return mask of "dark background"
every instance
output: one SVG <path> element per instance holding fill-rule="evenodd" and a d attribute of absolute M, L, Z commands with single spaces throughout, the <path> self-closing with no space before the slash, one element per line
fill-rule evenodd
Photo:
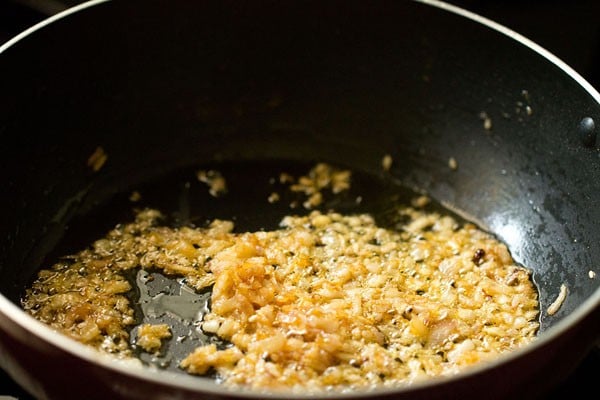
<path fill-rule="evenodd" d="M 450 0 L 448 3 L 457 5 L 500 23 L 537 43 L 561 59 L 585 78 L 598 90 L 600 90 L 600 0 Z"/>
<path fill-rule="evenodd" d="M 449 0 L 447 2 L 467 9 L 502 24 L 539 44 L 561 59 L 579 73 L 598 90 L 600 90 L 600 0 Z M 0 45 L 18 33 L 51 15 L 66 8 L 84 2 L 80 0 L 0 0 Z M 587 357 L 569 379 L 564 383 L 548 398 L 554 400 L 569 398 L 588 399 L 597 398 L 595 381 L 600 377 L 600 350 L 595 350 Z M 29 395 L 0 370 L 0 398 L 4 395 L 12 396 L 21 400 L 33 400 Z"/>
<path fill-rule="evenodd" d="M 500 23 L 527 37 L 559 57 L 584 77 L 596 88 L 600 88 L 600 0 L 448 0 L 447 2 L 462 7 Z M 0 0 L 0 42 L 4 42 L 15 34 L 39 21 L 45 17 L 66 8 L 84 2 L 81 0 Z"/>

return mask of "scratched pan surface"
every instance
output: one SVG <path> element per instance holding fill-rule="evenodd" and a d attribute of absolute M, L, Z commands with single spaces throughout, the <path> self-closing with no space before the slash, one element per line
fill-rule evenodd
<path fill-rule="evenodd" d="M 0 137 L 0 178 L 5 189 L 0 199 L 0 295 L 1 365 L 38 398 L 203 398 L 252 397 L 253 393 L 230 391 L 207 379 L 191 377 L 173 370 L 175 363 L 162 359 L 168 371 L 140 371 L 100 358 L 27 317 L 17 306 L 20 294 L 37 269 L 61 251 L 78 248 L 132 214 L 127 195 L 140 189 L 144 200 L 167 210 L 175 224 L 218 217 L 233 218 L 239 229 L 274 227 L 289 203 L 271 204 L 266 201 L 269 179 L 285 168 L 303 172 L 320 160 L 354 170 L 357 186 L 347 198 L 329 200 L 328 206 L 369 211 L 385 217 L 391 199 L 404 200 L 413 189 L 426 192 L 438 202 L 475 221 L 507 243 L 516 260 L 533 269 L 542 305 L 540 338 L 535 345 L 472 373 L 403 389 L 382 389 L 362 396 L 404 398 L 510 398 L 541 395 L 570 372 L 598 339 L 600 297 L 598 271 L 600 259 L 600 161 L 596 135 L 600 113 L 599 94 L 566 66 L 535 45 L 473 15 L 435 3 L 383 1 L 374 8 L 361 1 L 298 2 L 249 4 L 130 0 L 94 2 L 78 11 L 62 15 L 0 48 Z M 219 166 L 232 177 L 230 194 L 213 200 L 192 175 L 201 166 Z M 98 145 L 107 153 L 107 163 L 97 172 L 85 164 Z M 549 316 L 546 311 L 564 283 L 570 291 L 558 313 Z M 381 158 L 388 153 L 395 160 L 388 174 L 382 174 Z M 159 295 L 159 288 L 150 288 L 150 298 Z M 449 168 L 449 159 L 455 158 L 458 169 Z M 170 300 L 162 300 L 161 307 L 170 309 Z M 167 297 L 180 290 L 173 285 Z"/>

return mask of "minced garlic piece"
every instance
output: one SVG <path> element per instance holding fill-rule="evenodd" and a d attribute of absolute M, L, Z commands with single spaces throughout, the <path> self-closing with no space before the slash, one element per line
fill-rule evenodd
<path fill-rule="evenodd" d="M 381 163 L 384 171 L 389 171 L 392 165 L 393 161 L 392 156 L 388 154 L 386 154 L 382 159 Z"/>
<path fill-rule="evenodd" d="M 554 315 L 559 310 L 566 298 L 567 294 L 567 287 L 565 284 L 561 284 L 560 290 L 558 295 L 556 299 L 550 305 L 547 310 L 548 315 Z"/>
<path fill-rule="evenodd" d="M 339 193 L 345 190 L 349 189 L 351 173 L 349 170 L 340 170 L 325 163 L 319 163 L 310 170 L 308 174 L 299 178 L 295 183 L 290 186 L 290 190 L 294 192 L 301 192 L 308 196 L 312 195 L 319 192 L 323 189 L 330 189 L 335 194 Z"/>
<path fill-rule="evenodd" d="M 450 157 L 448 161 L 448 165 L 451 170 L 457 170 L 458 166 L 458 164 L 455 158 L 454 157 Z"/>
<path fill-rule="evenodd" d="M 411 201 L 411 205 L 416 208 L 422 208 L 428 205 L 431 201 L 431 200 L 428 196 L 424 195 L 412 199 L 414 200 Z"/>
<path fill-rule="evenodd" d="M 211 170 L 199 170 L 196 174 L 198 180 L 206 184 L 209 188 L 209 193 L 214 197 L 219 197 L 227 192 L 227 185 L 225 179 L 219 171 Z"/>
<path fill-rule="evenodd" d="M 278 202 L 280 199 L 280 195 L 276 192 L 272 192 L 268 197 L 268 202 L 272 204 Z"/>
<path fill-rule="evenodd" d="M 134 191 L 130 194 L 129 199 L 132 202 L 136 202 L 140 201 L 142 197 L 141 196 L 140 192 L 136 191 Z"/>
<path fill-rule="evenodd" d="M 104 150 L 102 146 L 98 146 L 95 150 L 90 156 L 87 161 L 87 165 L 95 172 L 99 171 L 103 166 L 107 160 L 108 157 Z"/>
<path fill-rule="evenodd" d="M 479 114 L 479 118 L 483 121 L 483 126 L 486 131 L 490 131 L 492 128 L 492 120 L 489 116 L 485 111 L 483 111 Z"/>
<path fill-rule="evenodd" d="M 137 334 L 136 345 L 149 353 L 153 353 L 159 351 L 162 345 L 162 340 L 170 338 L 171 334 L 170 327 L 165 324 L 143 324 L 138 329 Z"/>

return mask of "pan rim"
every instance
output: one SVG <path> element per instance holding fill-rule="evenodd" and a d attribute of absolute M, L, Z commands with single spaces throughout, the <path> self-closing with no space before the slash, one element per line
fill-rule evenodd
<path fill-rule="evenodd" d="M 0 292 L 0 314 L 43 341 L 71 355 L 123 375 L 127 375 L 163 386 L 168 378 L 169 386 L 200 393 L 222 394 L 227 393 L 239 398 L 281 398 L 310 399 L 324 392 L 316 392 L 312 394 L 300 394 L 289 391 L 279 392 L 246 391 L 232 390 L 209 380 L 168 371 L 155 371 L 149 368 L 131 368 L 130 364 L 114 362 L 114 357 L 100 353 L 58 332 L 27 314 Z M 600 307 L 600 287 L 570 314 L 541 334 L 537 340 L 523 348 L 501 356 L 493 361 L 478 365 L 457 375 L 428 380 L 410 385 L 391 388 L 380 388 L 352 393 L 336 392 L 327 393 L 328 397 L 342 399 L 410 392 L 459 380 L 511 362 L 538 350 L 555 340 Z M 412 0 L 412 1 L 437 8 L 471 20 L 496 31 L 522 44 L 543 57 L 563 71 L 581 86 L 596 102 L 600 104 L 600 93 L 584 78 L 566 63 L 546 49 L 520 34 L 501 24 L 462 8 L 439 0 Z M 50 24 L 83 10 L 112 0 L 90 0 L 49 17 L 29 28 L 0 45 L 0 54 L 30 35 Z"/>
<path fill-rule="evenodd" d="M 412 1 L 432 6 L 466 18 L 492 29 L 522 44 L 540 55 L 562 70 L 588 92 L 595 101 L 600 104 L 600 93 L 586 79 L 560 58 L 547 49 L 521 34 L 493 20 L 458 6 L 439 0 L 412 0 Z"/>

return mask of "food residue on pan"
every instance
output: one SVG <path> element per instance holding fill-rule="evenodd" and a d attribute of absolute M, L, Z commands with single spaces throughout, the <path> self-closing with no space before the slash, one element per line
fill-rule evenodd
<path fill-rule="evenodd" d="M 491 131 L 493 126 L 491 117 L 485 111 L 481 111 L 483 112 L 480 112 L 479 117 L 483 122 L 483 126 L 486 131 Z"/>
<path fill-rule="evenodd" d="M 425 195 L 421 195 L 421 196 L 416 197 L 411 201 L 411 205 L 416 208 L 423 208 L 428 205 L 431 201 L 430 197 Z"/>
<path fill-rule="evenodd" d="M 457 170 L 458 168 L 458 164 L 455 158 L 454 157 L 450 157 L 448 161 L 448 167 L 452 170 Z"/>
<path fill-rule="evenodd" d="M 565 300 L 567 296 L 567 287 L 565 284 L 561 284 L 560 290 L 559 293 L 556 298 L 550 305 L 547 309 L 547 314 L 550 315 L 554 315 L 560 308 Z"/>
<path fill-rule="evenodd" d="M 272 192 L 268 197 L 268 199 L 267 199 L 269 203 L 275 203 L 279 201 L 280 199 L 280 195 L 276 192 Z"/>
<path fill-rule="evenodd" d="M 596 276 L 596 275 L 595 271 L 591 270 L 588 273 L 588 275 L 590 279 L 594 279 Z"/>
<path fill-rule="evenodd" d="M 523 101 L 519 100 L 516 102 L 515 113 L 519 116 L 525 114 L 525 116 L 529 117 L 533 115 L 533 109 L 530 104 L 530 94 L 528 90 L 521 90 L 521 96 Z M 521 118 L 518 119 L 521 120 Z"/>
<path fill-rule="evenodd" d="M 198 170 L 197 173 L 197 179 L 201 182 L 205 183 L 209 188 L 209 193 L 214 197 L 219 197 L 227 192 L 227 185 L 225 179 L 219 171 L 213 170 Z"/>
<path fill-rule="evenodd" d="M 99 171 L 103 166 L 107 160 L 107 155 L 102 147 L 99 145 L 89 157 L 87 161 L 87 165 L 95 172 Z"/>
<path fill-rule="evenodd" d="M 388 154 L 386 154 L 382 159 L 382 167 L 385 172 L 389 171 L 392 165 L 393 161 L 392 156 Z"/>
<path fill-rule="evenodd" d="M 128 335 L 135 334 L 135 346 L 149 353 L 157 353 L 172 334 L 168 325 L 139 324 L 126 294 L 133 289 L 126 275 L 141 268 L 185 280 L 186 285 L 198 291 L 210 289 L 210 307 L 199 326 L 208 335 L 215 335 L 228 345 L 205 344 L 198 347 L 180 361 L 180 368 L 193 375 L 215 374 L 224 385 L 268 389 L 287 388 L 296 390 L 347 389 L 399 386 L 438 376 L 448 376 L 534 341 L 538 328 L 539 300 L 528 269 L 516 264 L 505 245 L 470 223 L 461 224 L 452 217 L 423 209 L 431 200 L 426 196 L 418 196 L 409 206 L 396 209 L 401 223 L 391 229 L 379 226 L 370 214 L 343 214 L 333 211 L 309 210 L 306 215 L 285 215 L 277 229 L 235 233 L 233 221 L 216 219 L 204 227 L 172 227 L 161 225 L 162 215 L 157 209 L 140 210 L 133 222 L 120 224 L 88 248 L 62 259 L 50 268 L 42 270 L 22 301 L 24 309 L 36 318 L 79 341 L 122 358 L 135 357 Z M 349 188 L 350 172 L 319 163 L 309 174 L 297 180 L 290 175 L 279 175 L 292 189 L 310 197 L 326 188 L 339 192 Z"/>
<path fill-rule="evenodd" d="M 142 197 L 139 191 L 134 191 L 130 193 L 129 200 L 132 202 L 136 202 L 140 201 Z"/>
<path fill-rule="evenodd" d="M 525 101 L 525 111 L 527 116 L 531 116 L 533 114 L 533 110 L 529 104 L 530 102 L 530 95 L 528 90 L 525 89 L 521 91 L 521 94 Z"/>

